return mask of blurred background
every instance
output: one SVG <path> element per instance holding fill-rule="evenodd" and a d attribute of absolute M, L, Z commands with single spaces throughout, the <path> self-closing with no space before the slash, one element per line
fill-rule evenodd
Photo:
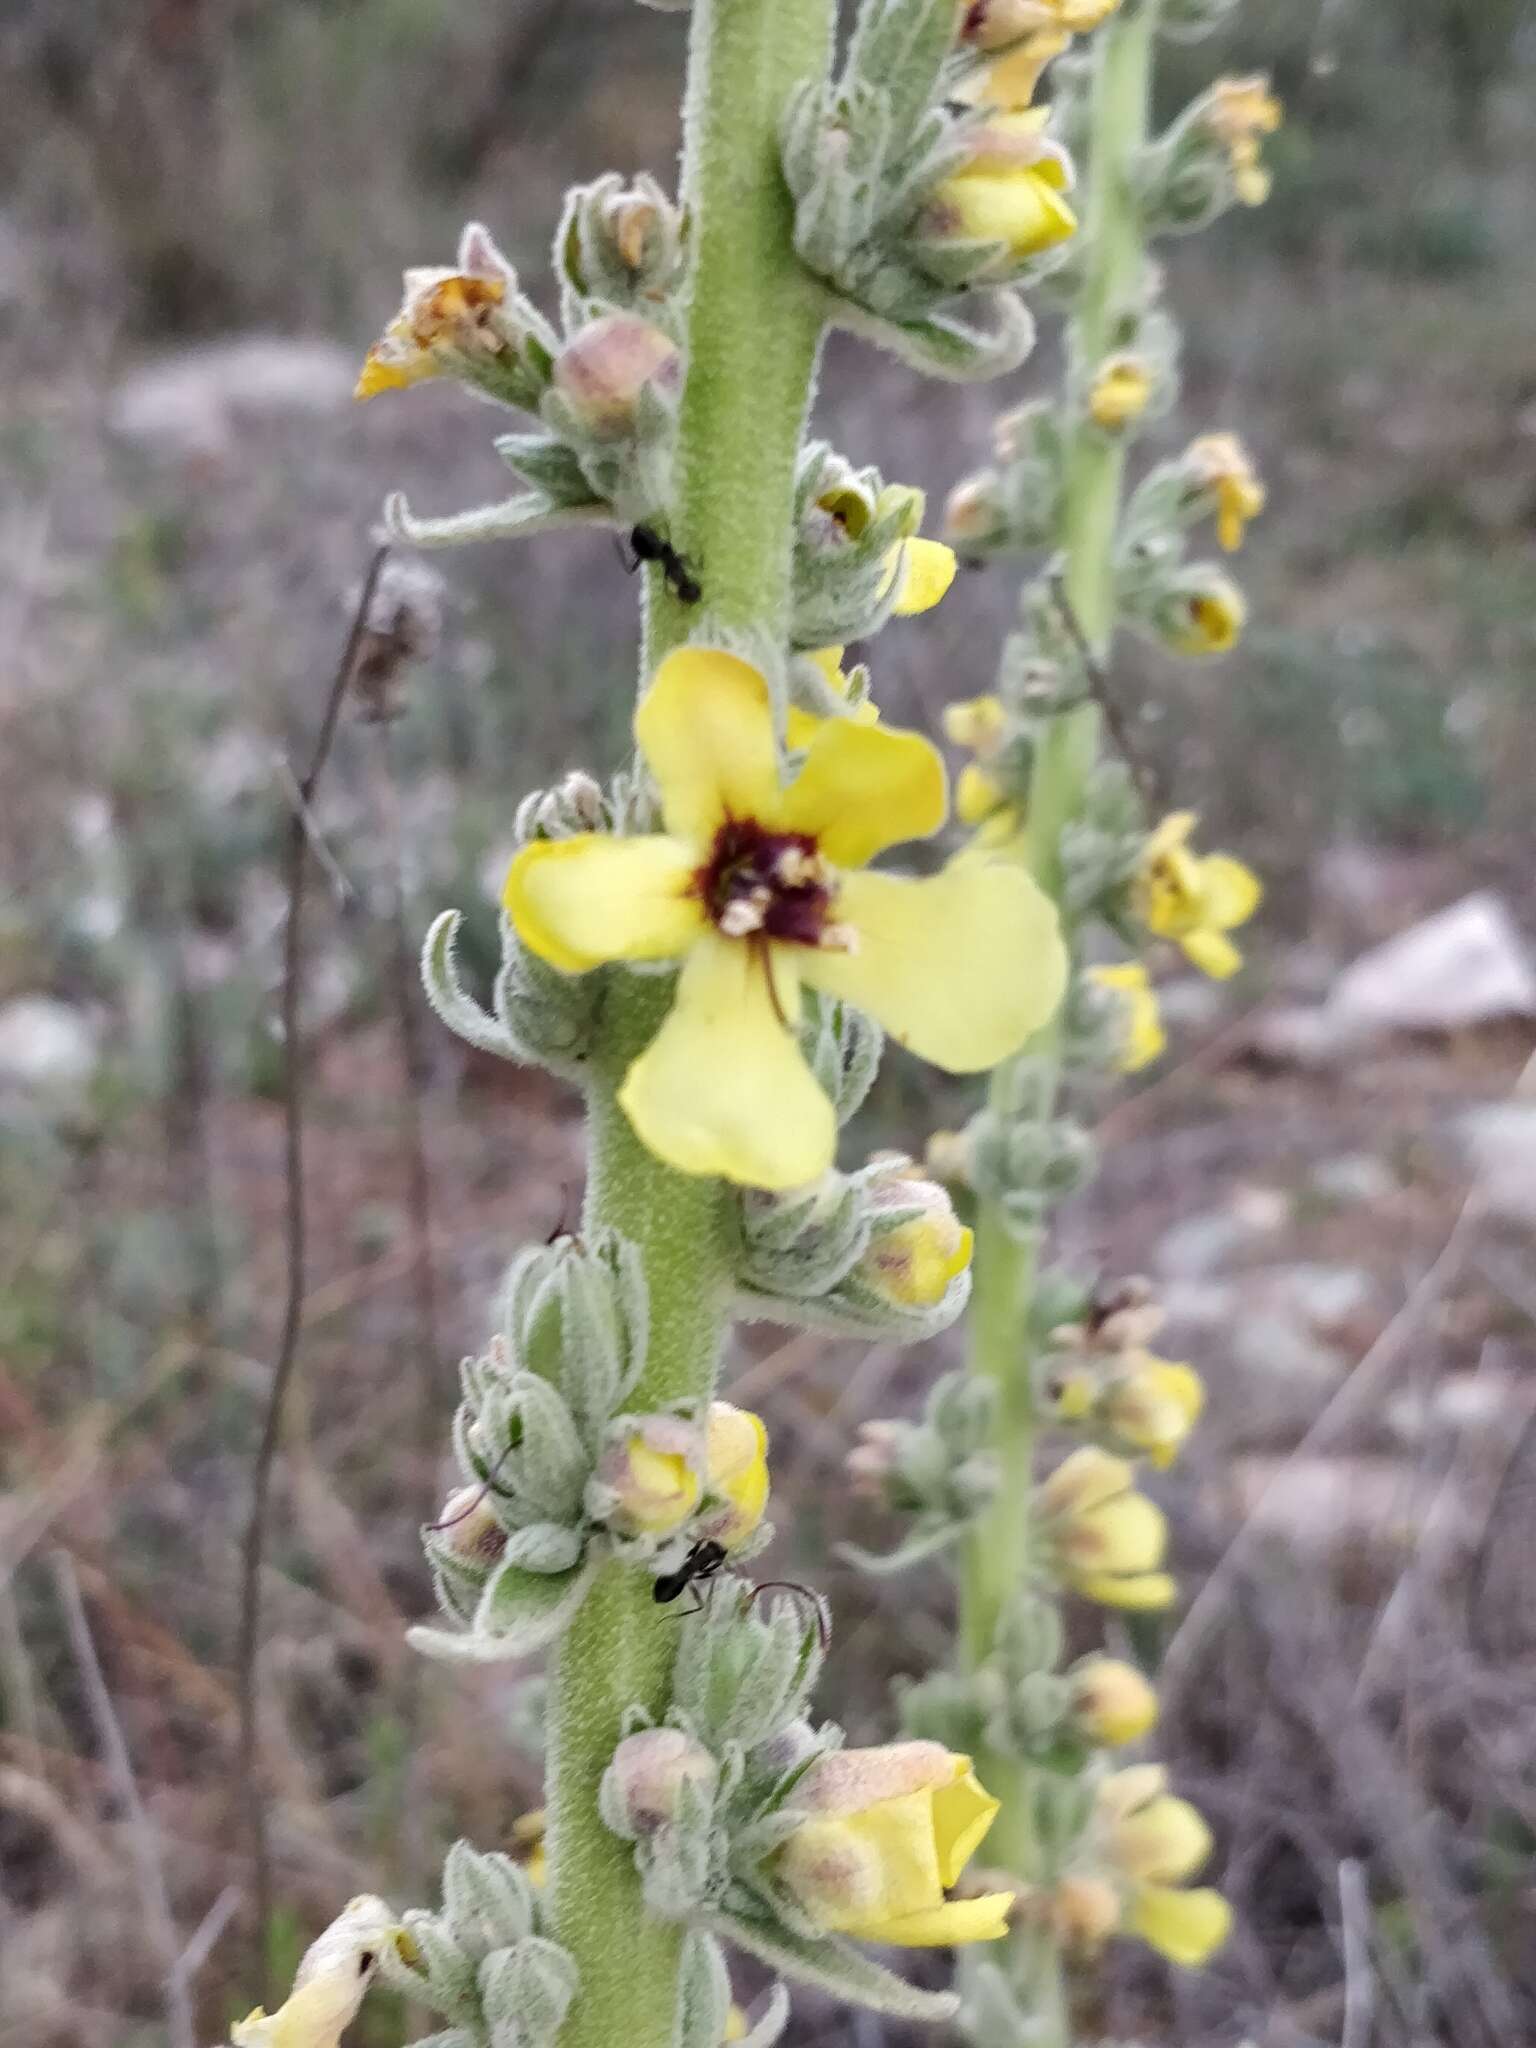
<path fill-rule="evenodd" d="M 1121 1643 L 1152 1664 L 1173 1643 L 1161 1753 L 1214 1822 L 1240 1932 L 1208 1973 L 1177 1979 L 1129 1948 L 1106 1975 L 1102 2029 L 1157 2044 L 1332 2044 L 1353 2047 L 1536 2039 L 1536 1604 L 1536 1103 L 1518 1090 L 1536 1031 L 1531 945 L 1536 623 L 1536 14 L 1525 0 L 1253 0 L 1219 39 L 1170 53 L 1168 112 L 1215 71 L 1270 69 L 1287 106 L 1271 203 L 1165 252 L 1185 337 L 1185 393 L 1164 445 L 1219 427 L 1253 443 L 1272 498 L 1240 564 L 1255 620 L 1237 655 L 1208 669 L 1125 647 L 1115 677 L 1165 787 L 1270 881 L 1244 977 L 1220 988 L 1165 967 L 1170 1058 L 1105 1108 L 1106 1171 L 1062 1225 L 1063 1252 L 1088 1269 L 1153 1274 L 1211 1394 L 1210 1420 L 1160 1492 L 1193 1609 Z M 609 0 L 10 0 L 0 11 L 0 1905 L 0 2041 L 8 2048 L 188 2048 L 165 2019 L 167 1960 L 181 1954 L 203 2043 L 255 2000 L 250 1882 L 235 1781 L 237 1556 L 283 1290 L 280 969 L 283 836 L 386 488 L 435 513 L 506 494 L 492 415 L 449 388 L 351 405 L 357 358 L 395 309 L 403 265 L 450 261 L 460 222 L 483 217 L 534 286 L 567 179 L 674 164 L 684 20 Z M 437 556 L 442 634 L 389 725 L 348 713 L 320 804 L 304 1018 L 312 1039 L 308 1330 L 279 1465 L 260 1674 L 280 1908 L 264 1935 L 278 1974 L 353 1891 L 428 1903 L 443 1846 L 462 1830 L 491 1847 L 539 1794 L 523 1679 L 418 1665 L 401 1637 L 430 1600 L 414 1528 L 437 1499 L 458 1354 L 477 1345 L 508 1253 L 573 1213 L 581 1169 L 573 1100 L 554 1083 L 471 1057 L 422 1011 L 409 961 L 432 913 L 461 905 L 471 972 L 492 961 L 495 893 L 519 796 L 567 767 L 617 761 L 632 691 L 635 591 L 604 536 Z M 757 1331 L 739 1339 L 731 1381 L 773 1429 L 779 1542 L 762 1569 L 826 1588 L 839 1634 L 823 1705 L 866 1742 L 890 1732 L 887 1681 L 945 1655 L 950 1595 L 939 1568 L 893 1585 L 858 1578 L 833 1546 L 894 1536 L 839 1478 L 859 1418 L 912 1412 L 954 1343 L 901 1355 Z M 989 417 L 1051 378 L 1051 344 L 1003 391 L 930 386 L 839 341 L 829 353 L 819 425 L 851 457 L 942 494 L 986 457 Z M 881 699 L 907 719 L 989 686 L 1012 594 L 996 567 L 880 642 Z M 866 1126 L 887 1143 L 966 1116 L 966 1094 L 893 1057 Z M 881 2046 L 882 2022 L 797 1998 L 794 2040 Z M 377 1997 L 351 2039 L 393 2048 L 406 2016 Z"/>

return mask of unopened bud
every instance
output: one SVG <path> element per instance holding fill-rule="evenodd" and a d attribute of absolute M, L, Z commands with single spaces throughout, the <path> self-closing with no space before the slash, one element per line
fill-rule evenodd
<path fill-rule="evenodd" d="M 925 1166 L 934 1179 L 954 1186 L 969 1186 L 973 1155 L 972 1140 L 967 1132 L 940 1130 L 930 1135 L 925 1152 Z"/>
<path fill-rule="evenodd" d="M 631 1839 L 652 1833 L 675 1815 L 684 1785 L 712 1788 L 719 1771 L 715 1759 L 696 1739 L 674 1728 L 651 1728 L 625 1738 L 616 1749 L 603 1783 L 603 1810 L 610 1823 Z"/>
<path fill-rule="evenodd" d="M 770 1485 L 767 1458 L 767 1432 L 759 1416 L 719 1400 L 710 1405 L 705 1420 L 705 1488 L 719 1506 L 699 1522 L 698 1533 L 723 1545 L 729 1551 L 737 1548 L 758 1529 L 766 1508 Z"/>
<path fill-rule="evenodd" d="M 869 1419 L 859 1424 L 859 1440 L 845 1457 L 844 1468 L 856 1496 L 868 1499 L 884 1499 L 887 1484 L 897 1465 L 904 1424 L 884 1419 Z"/>
<path fill-rule="evenodd" d="M 434 1529 L 451 1552 L 467 1561 L 489 1565 L 497 1562 L 505 1549 L 506 1533 L 490 1506 L 485 1485 L 475 1484 L 460 1488 L 448 1497 Z"/>
<path fill-rule="evenodd" d="M 1196 658 L 1225 653 L 1237 643 L 1246 622 L 1246 603 L 1239 588 L 1217 568 L 1197 564 L 1157 597 L 1151 620 L 1160 638 L 1172 652 Z"/>
<path fill-rule="evenodd" d="M 1152 1685 L 1132 1664 L 1105 1656 L 1096 1655 L 1084 1659 L 1068 1675 L 1071 1692 L 1071 1716 L 1079 1731 L 1090 1741 L 1106 1747 L 1120 1747 L 1137 1741 L 1154 1727 L 1158 1717 L 1158 1700 Z"/>
<path fill-rule="evenodd" d="M 998 751 L 1007 734 L 1009 718 L 1001 701 L 996 695 L 988 694 L 948 704 L 943 713 L 942 723 L 945 736 L 953 744 L 966 748 L 983 760 Z"/>
<path fill-rule="evenodd" d="M 1088 392 L 1088 410 L 1095 423 L 1108 432 L 1117 432 L 1136 422 L 1145 412 L 1153 394 L 1154 380 L 1151 369 L 1141 357 L 1129 352 L 1122 352 L 1106 357 L 1095 373 Z"/>
<path fill-rule="evenodd" d="M 930 1308 L 941 1301 L 952 1283 L 970 1264 L 973 1233 L 958 1221 L 947 1189 L 929 1179 L 909 1160 L 893 1159 L 889 1167 L 870 1182 L 868 1192 L 875 1226 L 871 1242 L 857 1269 L 865 1283 L 900 1305 L 915 1308 Z M 879 1228 L 880 1212 L 919 1206 L 921 1213 L 884 1231 Z"/>
<path fill-rule="evenodd" d="M 950 543 L 963 553 L 967 545 L 980 546 L 998 536 L 1005 526 L 997 473 L 987 469 L 961 481 L 949 494 L 944 507 L 943 531 Z"/>
<path fill-rule="evenodd" d="M 1052 1928 L 1063 1947 L 1078 1952 L 1095 1950 L 1118 1929 L 1122 1916 L 1121 1897 L 1116 1887 L 1104 1878 L 1079 1875 L 1062 1878 L 1051 1897 L 1049 1915 Z"/>
<path fill-rule="evenodd" d="M 633 429 L 640 395 L 648 385 L 670 394 L 680 384 L 681 362 L 676 345 L 659 329 L 634 315 L 618 312 L 601 317 L 579 332 L 555 359 L 554 382 L 580 424 L 597 439 L 621 439 Z"/>
<path fill-rule="evenodd" d="M 620 1534 L 663 1536 L 673 1533 L 691 1516 L 700 1498 L 701 1482 L 695 1463 L 699 1448 L 697 1429 L 679 1417 L 658 1415 L 642 1418 L 617 1442 L 606 1447 L 597 1471 L 598 1486 L 609 1491 L 613 1502 L 605 1518 Z"/>

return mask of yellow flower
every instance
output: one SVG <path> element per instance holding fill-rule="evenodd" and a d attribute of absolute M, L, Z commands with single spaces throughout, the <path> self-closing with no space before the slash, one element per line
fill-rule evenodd
<path fill-rule="evenodd" d="M 1185 1888 L 1182 1883 L 1206 1861 L 1211 1849 L 1210 1831 L 1195 1807 L 1166 1792 L 1166 1771 L 1160 1766 L 1146 1764 L 1111 1774 L 1098 1787 L 1096 1830 L 1106 1862 L 1128 1889 L 1125 1927 L 1174 1962 L 1190 1968 L 1203 1965 L 1228 1936 L 1231 1920 L 1230 1908 L 1219 1892 L 1206 1888 Z"/>
<path fill-rule="evenodd" d="M 531 1810 L 515 1819 L 510 1830 L 513 1851 L 530 1883 L 541 1890 L 546 1886 L 548 1877 L 548 1861 L 546 1845 L 546 1812 L 544 1808 Z"/>
<path fill-rule="evenodd" d="M 270 2017 L 259 2006 L 230 2029 L 232 2048 L 336 2048 L 341 2035 L 352 2022 L 375 1975 L 379 1951 L 388 1943 L 398 1944 L 406 1937 L 397 1917 L 383 1900 L 368 1895 L 352 1899 L 338 1919 L 317 1938 L 300 1961 L 289 1999 Z"/>
<path fill-rule="evenodd" d="M 1071 1692 L 1073 1722 L 1089 1740 L 1107 1747 L 1120 1747 L 1138 1741 L 1156 1724 L 1159 1709 L 1155 1690 L 1142 1673 L 1127 1662 L 1095 1654 L 1083 1660 L 1068 1674 Z"/>
<path fill-rule="evenodd" d="M 507 293 L 507 277 L 495 271 L 480 274 L 442 269 L 416 268 L 405 272 L 405 297 L 401 310 L 368 351 L 353 396 L 362 401 L 385 391 L 406 388 L 425 379 L 452 373 L 455 357 L 496 356 L 509 346 L 512 337 L 496 317 Z"/>
<path fill-rule="evenodd" d="M 860 1277 L 880 1294 L 907 1308 L 933 1307 L 943 1299 L 953 1281 L 971 1264 L 973 1232 L 959 1223 L 946 1189 L 923 1176 L 911 1161 L 898 1157 L 889 1171 L 870 1182 L 871 1208 L 923 1206 L 923 1215 L 875 1236 L 858 1266 Z"/>
<path fill-rule="evenodd" d="M 710 1405 L 705 1422 L 705 1482 L 707 1491 L 727 1504 L 724 1514 L 711 1520 L 707 1533 L 728 1550 L 736 1548 L 760 1526 L 770 1491 L 766 1428 L 758 1415 L 718 1400 Z"/>
<path fill-rule="evenodd" d="M 901 1946 L 950 1946 L 1003 1937 L 1013 1892 L 962 1899 L 945 1898 L 990 1827 L 999 1805 L 976 1780 L 969 1758 L 951 1753 L 935 1742 L 912 1741 L 877 1749 L 836 1751 L 817 1761 L 791 1797 L 805 1815 L 776 1858 L 776 1874 L 807 1912 L 827 1931 Z"/>
<path fill-rule="evenodd" d="M 1154 386 L 1152 374 L 1144 360 L 1129 351 L 1108 356 L 1098 367 L 1089 389 L 1088 410 L 1095 423 L 1108 432 L 1118 431 L 1140 419 L 1150 402 Z"/>
<path fill-rule="evenodd" d="M 1199 580 L 1172 591 L 1159 607 L 1156 623 L 1163 642 L 1173 653 L 1201 658 L 1228 652 L 1238 642 L 1246 620 L 1246 604 L 1240 590 L 1221 572 L 1199 567 L 1194 573 Z"/>
<path fill-rule="evenodd" d="M 1161 1022 L 1159 1005 L 1146 969 L 1140 962 L 1133 961 L 1087 969 L 1087 980 L 1122 999 L 1124 1036 L 1116 1061 L 1119 1072 L 1136 1073 L 1160 1057 L 1166 1046 L 1166 1037 Z"/>
<path fill-rule="evenodd" d="M 682 1418 L 668 1415 L 645 1416 L 623 1442 L 605 1452 L 597 1476 L 614 1496 L 611 1524 L 625 1534 L 670 1535 L 692 1516 L 703 1487 L 696 1465 L 695 1431 Z"/>
<path fill-rule="evenodd" d="M 1215 433 L 1198 437 L 1185 452 L 1182 465 L 1199 489 L 1214 499 L 1219 544 L 1229 553 L 1241 547 L 1246 525 L 1263 511 L 1267 495 L 1241 439 L 1232 433 Z"/>
<path fill-rule="evenodd" d="M 1005 47 L 1024 37 L 1054 28 L 1074 35 L 1091 31 L 1116 10 L 1121 0 L 962 0 L 957 40 L 983 52 Z"/>
<path fill-rule="evenodd" d="M 953 744 L 963 747 L 984 759 L 996 753 L 1007 734 L 1007 714 L 1000 698 L 992 694 L 985 694 L 972 699 L 953 702 L 944 709 L 942 721 L 945 736 Z"/>
<path fill-rule="evenodd" d="M 1167 1542 L 1166 1521 L 1160 1509 L 1135 1489 L 1132 1466 L 1091 1445 L 1072 1453 L 1040 1488 L 1040 1500 L 1055 1544 L 1061 1573 L 1073 1590 L 1106 1606 L 1151 1611 L 1170 1605 L 1176 1596 L 1175 1580 L 1160 1570 Z"/>
<path fill-rule="evenodd" d="M 961 771 L 956 783 L 955 803 L 956 815 L 963 824 L 978 826 L 990 819 L 1006 802 L 1006 793 L 998 782 L 984 769 L 975 763 L 968 763 Z"/>
<path fill-rule="evenodd" d="M 897 586 L 894 607 L 895 616 L 915 616 L 936 606 L 949 590 L 956 574 L 957 560 L 953 550 L 941 542 L 915 536 L 895 545 L 886 558 L 887 572 L 881 587 L 881 596 L 888 594 L 893 583 Z"/>
<path fill-rule="evenodd" d="M 1166 1361 L 1141 1348 L 1128 1353 L 1129 1370 L 1111 1384 L 1098 1412 L 1107 1434 L 1128 1450 L 1141 1453 L 1159 1470 L 1171 1465 L 1203 1411 L 1206 1391 L 1199 1375 L 1188 1364 Z"/>
<path fill-rule="evenodd" d="M 1269 92 L 1267 74 L 1256 74 L 1241 78 L 1224 78 L 1215 82 L 1206 98 L 1204 124 L 1227 151 L 1237 199 L 1248 207 L 1262 204 L 1268 197 L 1273 179 L 1262 165 L 1260 137 L 1276 132 L 1284 116 L 1280 102 Z"/>
<path fill-rule="evenodd" d="M 1226 934 L 1250 918 L 1261 900 L 1262 888 L 1256 876 L 1242 862 L 1223 854 L 1196 856 L 1187 845 L 1197 820 L 1192 812 L 1175 812 L 1166 817 L 1153 832 L 1144 851 L 1133 893 L 1136 910 L 1153 932 L 1176 942 L 1195 966 L 1214 979 L 1228 979 L 1241 965 L 1242 955 Z"/>
<path fill-rule="evenodd" d="M 926 218 L 929 231 L 947 238 L 1001 242 L 1006 248 L 1006 268 L 1056 244 L 1075 233 L 1078 219 L 1063 195 L 1072 185 L 1068 158 L 1044 136 L 1046 108 L 1000 112 L 967 138 L 970 153 L 965 163 L 938 187 Z"/>
<path fill-rule="evenodd" d="M 944 770 L 936 751 L 920 736 L 833 717 L 818 727 L 795 779 L 781 785 L 766 679 L 745 660 L 712 649 L 682 648 L 665 659 L 635 715 L 637 743 L 659 786 L 665 832 L 640 838 L 590 834 L 528 844 L 512 862 L 504 901 L 523 942 L 561 971 L 578 974 L 614 961 L 683 960 L 673 1005 L 657 1036 L 631 1065 L 618 1098 L 645 1145 L 677 1169 L 774 1189 L 807 1184 L 831 1165 L 836 1117 L 802 1053 L 796 1032 L 802 983 L 875 1016 L 901 1044 L 952 1072 L 982 1071 L 1008 1055 L 1057 1007 L 1066 963 L 1054 910 L 1035 884 L 1010 867 L 956 861 L 923 880 L 863 870 L 887 846 L 936 831 L 945 812 Z"/>

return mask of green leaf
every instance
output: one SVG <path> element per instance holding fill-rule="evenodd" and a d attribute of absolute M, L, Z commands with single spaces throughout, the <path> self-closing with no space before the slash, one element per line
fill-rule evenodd
<path fill-rule="evenodd" d="M 591 1555 L 577 1569 L 561 1574 L 536 1573 L 510 1561 L 502 1564 L 488 1582 L 471 1630 L 463 1635 L 422 1626 L 409 1629 L 406 1640 L 422 1654 L 445 1661 L 494 1662 L 524 1657 L 549 1645 L 569 1626 L 588 1590 L 598 1562 Z"/>
<path fill-rule="evenodd" d="M 763 1914 L 760 1918 L 721 1913 L 714 1923 L 721 1933 L 783 1975 L 810 1984 L 848 2002 L 898 2017 L 934 2023 L 947 2022 L 958 2012 L 959 2000 L 953 1993 L 932 1993 L 919 1989 L 842 1940 L 830 1936 L 808 1937 Z"/>

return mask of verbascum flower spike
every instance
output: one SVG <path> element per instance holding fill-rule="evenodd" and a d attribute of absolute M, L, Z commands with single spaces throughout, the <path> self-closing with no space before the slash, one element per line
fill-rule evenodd
<path fill-rule="evenodd" d="M 355 1898 L 306 1951 L 297 1969 L 290 1997 L 270 2016 L 259 2007 L 230 2029 L 232 2048 L 336 2048 L 342 2034 L 355 2018 L 376 1975 L 384 1946 L 402 1942 L 404 1931 L 398 1917 L 382 1899 L 366 1895 Z"/>
<path fill-rule="evenodd" d="M 1152 1729 L 1158 1718 L 1158 1700 L 1152 1685 L 1132 1664 L 1102 1655 L 1092 1655 L 1074 1666 L 1067 1676 L 1072 1724 L 1088 1741 L 1106 1747 L 1121 1747 L 1137 1742 Z"/>
<path fill-rule="evenodd" d="M 1242 964 L 1242 955 L 1226 934 L 1250 919 L 1262 898 L 1262 884 L 1243 863 L 1226 854 L 1196 855 L 1188 845 L 1197 821 L 1194 813 L 1183 811 L 1166 816 L 1148 840 L 1132 890 L 1132 907 L 1151 931 L 1178 944 L 1195 967 L 1215 979 L 1230 978 Z"/>
<path fill-rule="evenodd" d="M 1156 1610 L 1172 1604 L 1177 1590 L 1174 1580 L 1160 1569 L 1167 1545 L 1167 1522 L 1158 1507 L 1135 1489 L 1134 1469 L 1125 1461 L 1090 1445 L 1073 1452 L 1039 1489 L 1039 1506 L 1063 1578 L 1074 1591 L 1103 1605 L 1134 1610 Z"/>
<path fill-rule="evenodd" d="M 1215 513 L 1219 543 L 1226 552 L 1235 552 L 1242 544 L 1246 525 L 1263 511 L 1267 495 L 1242 440 L 1232 433 L 1217 433 L 1198 437 L 1186 450 L 1180 466 L 1195 490 Z"/>
<path fill-rule="evenodd" d="M 880 1748 L 837 1751 L 816 1761 L 792 1793 L 789 1807 L 801 1817 L 774 1861 L 775 1874 L 808 1917 L 824 1931 L 900 1946 L 951 1946 L 998 1939 L 1006 1932 L 1011 1890 L 966 1898 L 949 1896 L 990 1826 L 999 1806 L 976 1779 L 968 1757 L 951 1753 L 935 1742 L 911 1741 Z"/>
<path fill-rule="evenodd" d="M 918 736 L 832 717 L 819 727 L 793 780 L 781 784 L 768 681 L 738 656 L 695 646 L 667 656 L 636 713 L 636 739 L 660 790 L 665 833 L 629 839 L 594 833 L 525 846 L 512 863 L 504 901 L 523 943 L 564 973 L 579 974 L 610 962 L 682 959 L 676 999 L 656 1038 L 631 1066 L 618 1098 L 645 1145 L 677 1169 L 775 1190 L 814 1182 L 832 1163 L 835 1109 L 808 1066 L 796 1033 L 803 984 L 874 1016 L 899 1043 L 952 1072 L 980 1071 L 1005 1057 L 1056 1009 L 1065 981 L 1065 957 L 1055 913 L 1044 894 L 1017 868 L 956 860 L 924 880 L 863 870 L 887 846 L 937 830 L 945 811 L 944 768 L 934 748 Z"/>
<path fill-rule="evenodd" d="M 1124 1074 L 1136 1073 L 1158 1059 L 1166 1048 L 1166 1036 L 1162 1024 L 1158 1000 L 1145 966 L 1138 961 L 1088 968 L 1086 978 L 1094 987 L 1107 993 L 1120 1012 L 1116 1068 Z"/>
<path fill-rule="evenodd" d="M 1241 204 L 1252 207 L 1262 204 L 1269 196 L 1273 179 L 1261 162 L 1261 138 L 1277 131 L 1284 115 L 1280 102 L 1270 93 L 1268 77 L 1262 73 L 1239 78 L 1223 78 L 1214 83 L 1204 103 L 1203 122 L 1227 153 L 1235 194 Z"/>
<path fill-rule="evenodd" d="M 759 1415 L 718 1400 L 711 1404 L 705 1419 L 705 1512 L 698 1525 L 698 1536 L 718 1542 L 728 1551 L 734 1551 L 755 1534 L 762 1522 L 770 1492 L 767 1431 Z"/>
<path fill-rule="evenodd" d="M 1061 243 L 1077 231 L 1077 218 L 1065 196 L 1073 184 L 1070 160 L 1044 135 L 1045 109 L 998 113 L 966 136 L 967 156 L 959 168 L 937 188 L 923 219 L 922 232 L 940 241 L 951 239 L 1003 245 L 996 267 L 998 275 L 1008 274 L 1022 262 Z"/>
<path fill-rule="evenodd" d="M 1098 1788 L 1095 1833 L 1105 1868 L 1119 1881 L 1125 1897 L 1124 1929 L 1183 1967 L 1201 1967 L 1225 1940 L 1231 1925 L 1231 1909 L 1220 1893 L 1210 1888 L 1186 1888 L 1182 1883 L 1206 1862 L 1211 1848 L 1211 1833 L 1195 1807 L 1166 1791 L 1167 1775 L 1163 1767 L 1146 1764 L 1111 1774 Z"/>

